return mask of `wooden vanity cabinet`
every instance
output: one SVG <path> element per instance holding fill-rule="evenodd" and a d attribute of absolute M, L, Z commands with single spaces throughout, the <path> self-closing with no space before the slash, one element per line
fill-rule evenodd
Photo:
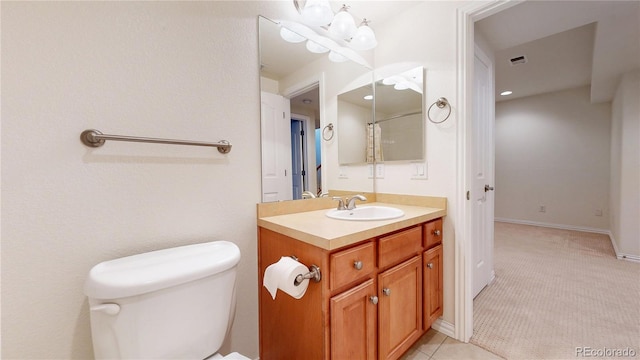
<path fill-rule="evenodd" d="M 423 262 L 423 300 L 424 304 L 423 313 L 423 328 L 425 331 L 429 329 L 434 321 L 443 314 L 443 263 L 442 258 L 443 254 L 442 237 L 442 218 L 424 224 L 423 228 L 424 246 L 426 250 L 422 256 Z"/>
<path fill-rule="evenodd" d="M 426 229 L 433 230 L 429 222 L 332 251 L 326 250 L 260 227 L 258 243 L 259 281 L 260 359 L 267 360 L 291 359 L 348 360 L 399 359 L 429 327 L 432 321 L 442 313 L 441 284 L 442 269 L 441 244 L 438 258 L 436 248 L 429 250 L 425 245 L 429 236 Z M 267 266 L 278 261 L 280 256 L 295 255 L 299 261 L 307 265 L 315 264 L 321 268 L 322 279 L 319 283 L 311 282 L 304 296 L 297 300 L 278 290 L 275 301 L 262 285 L 262 277 Z M 436 264 L 437 272 L 429 272 L 425 270 L 428 263 Z M 439 288 L 432 285 L 439 281 Z M 441 289 L 433 294 L 432 289 Z"/>

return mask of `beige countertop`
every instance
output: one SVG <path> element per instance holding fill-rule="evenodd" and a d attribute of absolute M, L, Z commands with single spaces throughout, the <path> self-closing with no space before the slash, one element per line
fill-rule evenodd
<path fill-rule="evenodd" d="M 333 250 L 391 232 L 432 220 L 446 215 L 446 208 L 440 208 L 381 202 L 375 202 L 358 205 L 358 207 L 372 206 L 373 205 L 395 207 L 405 212 L 404 216 L 395 219 L 375 221 L 356 221 L 332 219 L 324 215 L 329 209 L 324 209 L 258 218 L 258 226 L 277 232 L 315 246 L 328 250 Z"/>

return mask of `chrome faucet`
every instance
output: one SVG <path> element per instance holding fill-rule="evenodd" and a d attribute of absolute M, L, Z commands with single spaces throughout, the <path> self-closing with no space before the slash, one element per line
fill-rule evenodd
<path fill-rule="evenodd" d="M 301 195 L 302 199 L 316 198 L 316 197 L 312 192 L 308 191 L 303 191 Z"/>
<path fill-rule="evenodd" d="M 346 208 L 348 210 L 352 210 L 356 208 L 355 200 L 357 199 L 361 201 L 367 201 L 367 199 L 365 196 L 361 195 L 357 194 L 359 195 L 354 195 L 353 197 L 349 198 L 346 199 L 347 203 Z"/>

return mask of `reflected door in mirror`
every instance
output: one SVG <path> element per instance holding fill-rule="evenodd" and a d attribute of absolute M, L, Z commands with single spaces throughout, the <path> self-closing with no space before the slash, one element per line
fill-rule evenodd
<path fill-rule="evenodd" d="M 288 200 L 292 200 L 291 161 L 291 143 L 289 99 L 271 93 L 261 92 L 261 99 L 262 169 L 262 202 L 270 202 Z"/>

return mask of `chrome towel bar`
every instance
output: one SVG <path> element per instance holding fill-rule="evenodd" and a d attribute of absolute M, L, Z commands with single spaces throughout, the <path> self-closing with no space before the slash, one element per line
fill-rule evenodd
<path fill-rule="evenodd" d="M 185 140 L 165 139 L 116 135 L 104 134 L 98 130 L 92 129 L 88 129 L 81 133 L 80 138 L 83 144 L 90 147 L 99 147 L 103 145 L 106 140 L 136 142 L 155 143 L 168 144 L 216 147 L 220 153 L 226 154 L 230 152 L 232 146 L 227 140 L 221 140 L 217 143 Z"/>

